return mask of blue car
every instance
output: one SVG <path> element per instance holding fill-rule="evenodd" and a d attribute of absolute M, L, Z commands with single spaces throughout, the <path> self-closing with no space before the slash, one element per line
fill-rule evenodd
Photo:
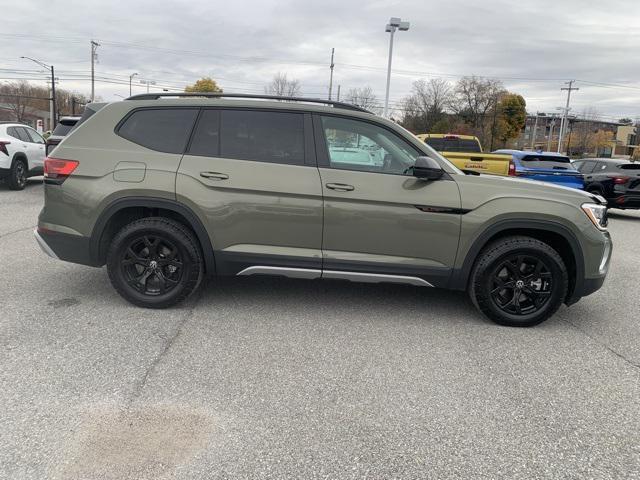
<path fill-rule="evenodd" d="M 523 178 L 547 182 L 567 187 L 579 189 L 584 189 L 584 184 L 583 175 L 574 167 L 568 157 L 557 153 L 501 149 L 491 153 L 511 154 L 515 168 L 515 175 Z"/>

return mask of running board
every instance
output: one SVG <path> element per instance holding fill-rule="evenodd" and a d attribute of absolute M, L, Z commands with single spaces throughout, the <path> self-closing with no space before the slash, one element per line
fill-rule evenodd
<path fill-rule="evenodd" d="M 290 278 L 313 279 L 321 278 L 332 279 L 339 279 L 357 282 L 374 283 L 391 283 L 406 284 L 418 286 L 433 287 L 433 285 L 422 278 L 410 276 L 380 274 L 346 271 L 340 271 L 298 268 L 292 268 L 265 266 L 251 266 L 236 274 L 239 276 L 262 275 L 272 275 L 285 276 Z"/>

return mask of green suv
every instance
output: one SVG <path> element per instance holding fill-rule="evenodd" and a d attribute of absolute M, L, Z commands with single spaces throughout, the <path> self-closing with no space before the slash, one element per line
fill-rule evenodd
<path fill-rule="evenodd" d="M 45 202 L 35 235 L 44 252 L 62 260 L 98 267 L 106 265 L 113 286 L 127 300 L 142 307 L 163 308 L 181 301 L 194 292 L 205 277 L 224 276 L 277 275 L 307 279 L 324 278 L 365 282 L 388 282 L 467 291 L 479 310 L 500 325 L 531 326 L 549 318 L 563 302 L 569 305 L 600 288 L 607 273 L 612 245 L 607 229 L 606 202 L 601 198 L 581 191 L 520 179 L 463 173 L 419 139 L 396 124 L 357 107 L 331 101 L 218 94 L 147 94 L 107 105 L 79 123 L 45 161 Z"/>

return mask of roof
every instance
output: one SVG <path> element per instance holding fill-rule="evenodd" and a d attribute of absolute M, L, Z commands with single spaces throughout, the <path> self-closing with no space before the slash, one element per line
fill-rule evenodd
<path fill-rule="evenodd" d="M 540 157 L 549 157 L 551 158 L 556 157 L 561 157 L 566 158 L 566 155 L 554 152 L 550 152 L 542 151 L 542 152 L 526 150 L 502 149 L 491 152 L 493 153 L 498 153 L 511 154 L 517 157 L 521 158 L 530 155 L 534 155 Z"/>

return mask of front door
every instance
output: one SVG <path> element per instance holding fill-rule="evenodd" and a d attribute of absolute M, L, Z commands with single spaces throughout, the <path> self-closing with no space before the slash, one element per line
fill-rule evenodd
<path fill-rule="evenodd" d="M 460 228 L 460 195 L 456 183 L 446 175 L 439 181 L 423 181 L 412 176 L 410 169 L 418 156 L 425 155 L 395 132 L 379 123 L 331 115 L 316 115 L 314 119 L 319 168 L 324 196 L 323 265 L 323 277 L 344 278 L 355 280 L 385 281 L 446 286 L 456 257 Z"/>
<path fill-rule="evenodd" d="M 213 245 L 217 272 L 224 275 L 278 274 L 311 278 L 320 277 L 322 226 L 322 191 L 316 163 L 310 114 L 286 111 L 229 108 L 225 109 L 203 109 L 186 152 L 180 164 L 176 180 L 176 192 L 177 200 L 191 207 L 204 220 Z"/>

